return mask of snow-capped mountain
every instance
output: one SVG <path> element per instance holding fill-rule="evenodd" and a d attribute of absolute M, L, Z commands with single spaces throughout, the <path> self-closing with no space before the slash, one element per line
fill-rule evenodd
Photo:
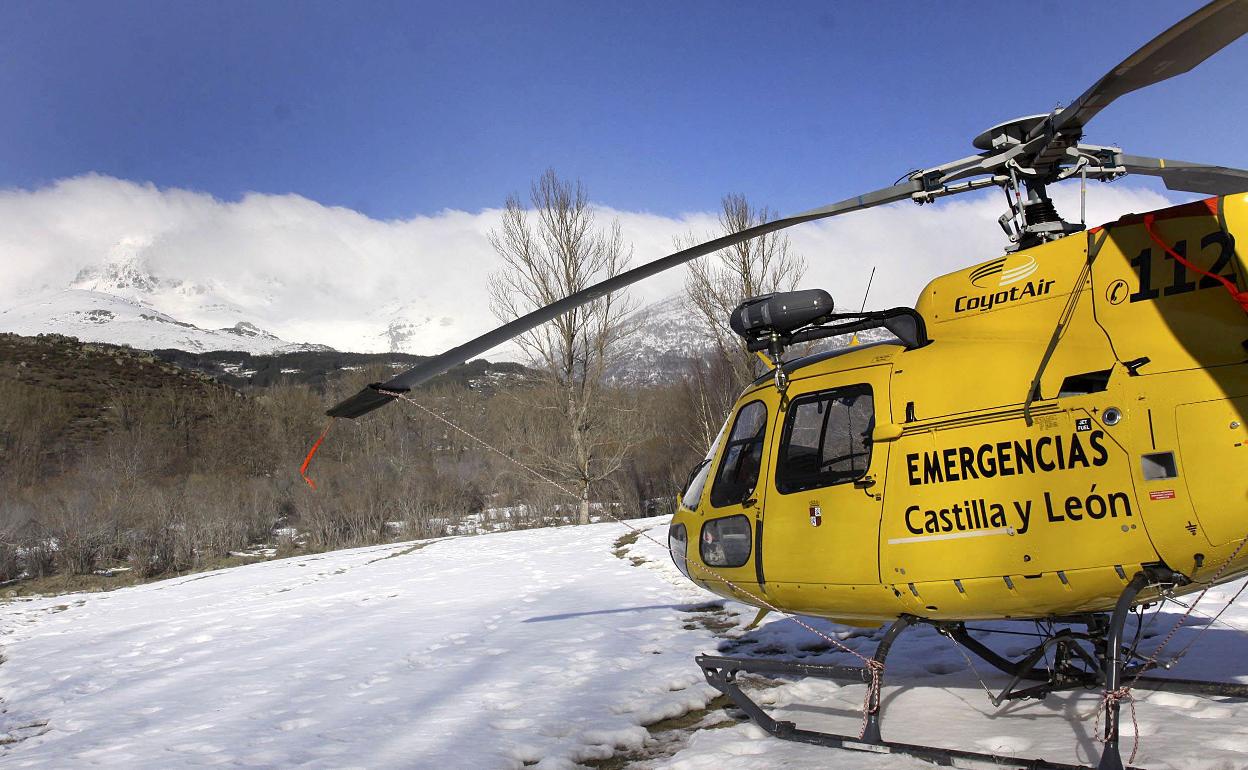
<path fill-rule="evenodd" d="M 608 375 L 615 381 L 630 384 L 644 384 L 675 380 L 688 375 L 695 361 L 704 359 L 712 350 L 712 344 L 695 311 L 689 307 L 683 295 L 676 294 L 642 308 L 633 316 L 634 330 L 624 342 L 622 355 Z M 800 356 L 850 345 L 853 335 L 841 335 L 791 349 L 786 355 L 786 361 Z M 857 341 L 862 344 L 893 339 L 892 335 L 884 329 L 871 329 L 857 334 Z"/>
<path fill-rule="evenodd" d="M 0 313 L 0 330 L 21 333 L 59 332 L 88 340 L 149 348 L 155 345 L 198 351 L 224 349 L 258 353 L 334 348 L 311 343 L 288 343 L 263 328 L 282 325 L 284 320 L 273 310 L 279 299 L 291 300 L 283 281 L 276 276 L 235 280 L 212 278 L 198 282 L 157 273 L 143 255 L 150 244 L 130 237 L 115 245 L 102 262 L 82 267 L 64 291 L 53 292 Z M 362 315 L 351 327 L 359 330 L 357 352 L 430 352 L 429 333 L 447 326 L 451 319 L 436 317 L 408 303 L 387 302 Z M 315 305 L 319 299 L 309 296 L 307 305 Z"/>
<path fill-rule="evenodd" d="M 240 321 L 227 328 L 207 329 L 177 319 L 139 302 L 108 293 L 83 289 L 69 289 L 38 297 L 0 312 L 0 330 L 30 336 L 46 333 L 64 334 L 84 341 L 122 344 L 141 349 L 177 349 L 191 351 L 229 350 L 260 354 L 331 349 L 322 345 L 287 342 L 251 323 Z M 134 276 L 141 283 L 144 276 Z"/>
<path fill-rule="evenodd" d="M 608 375 L 615 380 L 632 384 L 657 382 L 663 379 L 684 377 L 689 371 L 691 362 L 703 356 L 709 347 L 707 339 L 698 326 L 695 318 L 686 305 L 683 295 L 677 294 L 638 309 L 632 320 L 633 330 L 623 343 L 620 358 Z"/>
<path fill-rule="evenodd" d="M 263 354 L 333 349 L 327 346 L 313 343 L 291 343 L 262 328 L 246 305 L 270 299 L 273 286 L 251 287 L 250 302 L 240 302 L 239 292 L 220 282 L 198 283 L 157 275 L 146 263 L 142 251 L 151 244 L 129 237 L 114 245 L 103 262 L 83 267 L 64 290 L 49 292 L 0 310 L 0 331 L 29 335 L 57 333 L 76 337 L 84 341 L 122 344 L 141 349 L 173 348 L 195 352 L 226 350 Z"/>
<path fill-rule="evenodd" d="M 377 301 L 348 322 L 290 323 L 291 303 L 303 308 L 332 304 L 334 292 L 317 288 L 310 294 L 299 294 L 279 276 L 261 272 L 237 277 L 227 272 L 193 281 L 153 270 L 147 257 L 154 245 L 139 238 L 122 238 L 96 263 L 82 266 L 64 289 L 35 296 L 0 311 L 0 330 L 22 334 L 61 333 L 87 341 L 129 345 L 140 349 L 175 348 L 193 352 L 228 350 L 260 354 L 331 347 L 309 343 L 290 343 L 267 329 L 294 328 L 299 336 L 358 339 L 351 351 L 432 354 L 462 341 L 459 321 L 445 314 L 447 308 L 424 299 Z M 636 328 L 624 343 L 621 357 L 609 374 L 617 382 L 643 385 L 686 377 L 693 361 L 704 357 L 711 345 L 682 294 L 675 294 L 640 308 L 632 320 Z M 495 359 L 515 359 L 515 349 L 496 351 Z"/>
<path fill-rule="evenodd" d="M 381 352 L 408 353 L 429 353 L 438 351 L 431 351 L 425 341 L 426 334 L 435 328 L 449 326 L 452 321 L 448 318 L 436 318 L 421 307 L 413 303 L 394 301 L 379 306 L 367 315 L 366 321 L 379 331 L 371 337 L 371 348 Z"/>
<path fill-rule="evenodd" d="M 256 310 L 274 299 L 274 290 L 281 287 L 275 279 L 261 283 L 251 282 L 243 289 L 215 279 L 204 282 L 193 282 L 174 277 L 160 275 L 153 271 L 136 243 L 125 241 L 112 249 L 104 262 L 83 267 L 68 288 L 106 294 L 151 307 L 170 316 L 207 328 L 231 326 L 241 322 L 259 326 Z"/>

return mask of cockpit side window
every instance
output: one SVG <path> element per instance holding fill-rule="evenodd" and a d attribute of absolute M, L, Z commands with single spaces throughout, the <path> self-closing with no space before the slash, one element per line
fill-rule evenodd
<path fill-rule="evenodd" d="M 723 507 L 743 502 L 757 484 L 762 458 L 767 419 L 767 408 L 761 401 L 753 401 L 742 407 L 739 411 L 723 451 L 723 455 L 711 491 L 710 502 L 713 507 Z"/>
<path fill-rule="evenodd" d="M 776 487 L 779 492 L 788 493 L 835 485 L 859 479 L 865 475 L 870 464 L 874 423 L 873 395 L 870 386 L 864 384 L 849 386 L 795 398 L 789 408 L 781 440 L 780 454 L 776 474 Z"/>

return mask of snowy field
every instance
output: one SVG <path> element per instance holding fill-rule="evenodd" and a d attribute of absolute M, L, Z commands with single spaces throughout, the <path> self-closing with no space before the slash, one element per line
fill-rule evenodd
<path fill-rule="evenodd" d="M 927 768 L 918 760 L 829 750 L 778 741 L 714 708 L 702 712 L 714 695 L 692 660 L 696 653 L 764 651 L 812 661 L 853 662 L 823 649 L 819 639 L 781 617 L 746 633 L 752 610 L 736 605 L 706 608 L 711 597 L 683 580 L 659 547 L 644 540 L 616 549 L 623 526 L 600 524 L 375 547 L 269 562 L 113 591 L 1 604 L 0 765 L 11 768 L 242 766 L 340 768 L 567 768 L 616 755 L 638 768 Z M 1093 760 L 1099 750 L 1093 738 L 1097 694 L 1061 695 L 994 709 L 957 648 L 926 628 L 904 633 L 889 659 L 884 732 L 887 738 L 1073 762 Z M 1248 768 L 1248 703 L 1141 691 L 1136 705 L 1139 739 L 1137 766 L 1152 768 Z M 810 728 L 857 733 L 864 687 L 807 681 L 754 692 L 776 714 Z M 1236 606 L 1206 631 L 1174 675 L 1248 680 L 1248 638 L 1231 627 L 1248 627 L 1248 608 Z M 868 654 L 876 636 L 820 623 Z M 1172 646 L 1181 648 L 1207 620 L 1195 617 Z M 1124 755 L 1131 750 L 1131 718 L 1124 706 Z M 1162 614 L 1154 630 L 1163 636 L 1177 616 Z M 1207 598 L 1212 612 L 1239 586 Z M 662 540 L 665 521 L 644 522 Z"/>

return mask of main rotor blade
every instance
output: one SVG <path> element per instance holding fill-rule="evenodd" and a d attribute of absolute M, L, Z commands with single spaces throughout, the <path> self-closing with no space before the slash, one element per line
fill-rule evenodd
<path fill-rule="evenodd" d="M 1161 177 L 1169 190 L 1193 192 L 1212 195 L 1225 195 L 1248 191 L 1248 170 L 1174 160 L 1122 154 L 1116 158 L 1116 164 L 1122 166 L 1129 173 Z"/>
<path fill-rule="evenodd" d="M 1105 75 L 1068 107 L 1059 112 L 1052 123 L 1054 133 L 1079 131 L 1098 112 L 1120 96 L 1189 71 L 1233 41 L 1248 32 L 1248 0 L 1214 0 L 1163 32 Z M 1041 123 L 1030 138 L 1040 135 L 1046 127 Z"/>
<path fill-rule="evenodd" d="M 916 181 L 908 180 L 902 183 L 826 206 L 762 224 L 691 247 L 624 272 L 527 314 L 472 340 L 422 362 L 384 383 L 366 388 L 328 410 L 329 416 L 353 418 L 361 416 L 389 402 L 395 398 L 377 390 L 405 391 L 565 313 L 610 293 L 618 291 L 646 278 L 746 240 L 803 223 L 909 198 L 922 186 Z"/>

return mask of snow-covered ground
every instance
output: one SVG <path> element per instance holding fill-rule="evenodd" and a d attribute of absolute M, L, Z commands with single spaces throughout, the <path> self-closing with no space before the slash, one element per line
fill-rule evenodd
<path fill-rule="evenodd" d="M 621 753 L 643 768 L 929 768 L 907 758 L 843 752 L 778 741 L 716 709 L 699 714 L 714 696 L 692 659 L 698 652 L 767 653 L 849 663 L 790 620 L 776 617 L 752 632 L 742 630 L 753 614 L 737 604 L 707 611 L 708 595 L 683 580 L 660 547 L 643 539 L 617 550 L 622 525 L 596 524 L 374 547 L 269 562 L 96 594 L 18 601 L 1 605 L 0 765 L 13 768 L 233 766 L 347 768 L 564 768 Z M 889 659 L 884 732 L 890 738 L 1073 762 L 1093 759 L 1097 694 L 1064 695 L 993 709 L 957 648 L 926 628 L 904 633 Z M 1141 750 L 1135 765 L 1153 768 L 1248 768 L 1248 703 L 1140 691 L 1136 708 Z M 805 681 L 755 692 L 774 712 L 805 727 L 856 733 L 864 687 Z M 1209 629 L 1175 672 L 1179 676 L 1248 679 L 1248 638 L 1219 624 Z M 654 733 L 644 725 L 693 711 L 701 729 Z M 877 634 L 819 624 L 868 654 Z M 1248 609 L 1235 605 L 1223 618 L 1233 626 L 1248 627 Z M 1124 747 L 1132 748 L 1130 710 L 1124 708 Z M 1161 615 L 1155 629 L 1164 635 L 1176 616 Z M 644 522 L 661 540 L 665 521 Z M 1173 646 L 1184 646 L 1195 630 L 1181 632 Z"/>

